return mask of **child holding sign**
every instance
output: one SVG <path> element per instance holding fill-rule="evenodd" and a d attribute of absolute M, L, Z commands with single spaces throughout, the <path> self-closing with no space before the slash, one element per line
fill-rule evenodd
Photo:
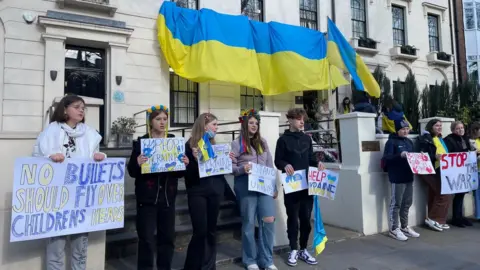
<path fill-rule="evenodd" d="M 275 157 L 275 164 L 278 169 L 289 175 L 293 175 L 295 171 L 301 170 L 305 170 L 305 175 L 308 175 L 308 170 L 310 166 L 318 167 L 320 171 L 324 169 L 323 163 L 317 161 L 313 151 L 312 138 L 304 133 L 304 122 L 307 118 L 306 110 L 299 108 L 293 108 L 288 111 L 287 116 L 289 127 L 277 141 Z M 291 251 L 286 264 L 296 267 L 298 258 L 311 265 L 317 265 L 317 260 L 307 252 L 308 241 L 311 230 L 311 215 L 313 208 L 313 197 L 308 195 L 308 189 L 284 195 L 284 202 L 288 218 L 287 221 L 287 232 L 290 244 Z M 300 252 L 298 246 L 298 236 L 300 228 Z"/>
<path fill-rule="evenodd" d="M 90 158 L 96 161 L 101 161 L 107 157 L 104 153 L 99 152 L 99 145 L 102 138 L 97 131 L 85 124 L 85 102 L 81 97 L 74 95 L 66 95 L 56 106 L 53 115 L 51 116 L 50 123 L 46 128 L 39 136 L 34 148 L 33 156 L 42 156 L 50 158 L 54 162 L 62 162 L 67 158 Z M 65 235 L 48 239 L 46 254 L 46 269 L 51 270 L 64 269 L 65 265 L 65 247 L 67 239 Z M 83 234 L 70 235 L 71 255 L 71 268 L 80 270 L 86 269 L 86 265 L 88 242 L 88 233 Z"/>
<path fill-rule="evenodd" d="M 420 235 L 408 226 L 408 220 L 409 208 L 411 207 L 413 199 L 413 174 L 408 163 L 407 156 L 407 152 L 413 152 L 413 142 L 407 138 L 410 128 L 410 124 L 404 120 L 396 120 L 394 122 L 396 133 L 390 135 L 388 140 L 385 145 L 384 154 L 384 158 L 388 172 L 389 181 L 391 182 L 391 201 L 389 209 L 389 222 L 390 230 L 389 235 L 393 238 L 402 241 L 408 240 L 408 237 L 419 237 Z M 399 227 L 399 216 L 401 228 Z"/>
<path fill-rule="evenodd" d="M 153 269 L 154 263 L 154 252 L 156 249 L 156 264 L 158 269 L 171 269 L 171 263 L 174 253 L 175 231 L 175 203 L 178 185 L 178 178 L 182 178 L 185 172 L 182 171 L 142 174 L 141 167 L 148 159 L 141 151 L 141 140 L 152 138 L 172 138 L 176 136 L 168 133 L 168 127 L 169 111 L 167 107 L 159 104 L 148 109 L 146 113 L 147 129 L 148 133 L 134 141 L 132 151 L 127 168 L 131 177 L 135 178 L 135 192 L 137 204 L 136 227 L 139 241 L 138 244 L 137 269 Z M 182 156 L 182 162 L 188 166 L 189 160 L 186 156 Z"/>
<path fill-rule="evenodd" d="M 275 270 L 277 269 L 273 263 L 274 225 L 275 213 L 274 197 L 258 192 L 249 191 L 249 182 L 248 175 L 252 169 L 250 163 L 255 163 L 273 168 L 273 161 L 267 143 L 260 135 L 259 125 L 260 121 L 260 115 L 253 109 L 241 113 L 240 119 L 241 125 L 240 137 L 232 142 L 232 151 L 235 157 L 232 163 L 233 174 L 235 175 L 234 189 L 240 206 L 242 219 L 242 259 L 243 263 L 248 270 L 258 270 L 260 265 L 260 267 L 268 270 Z M 257 244 L 255 238 L 255 220 L 259 221 L 259 239 Z"/>

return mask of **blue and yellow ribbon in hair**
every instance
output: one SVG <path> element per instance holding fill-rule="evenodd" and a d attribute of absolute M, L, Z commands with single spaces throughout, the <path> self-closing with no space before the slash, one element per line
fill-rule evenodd
<path fill-rule="evenodd" d="M 314 232 L 313 247 L 315 255 L 318 255 L 322 253 L 328 240 L 324 226 L 322 218 L 319 204 L 318 197 L 317 195 L 314 195 Z"/>
<path fill-rule="evenodd" d="M 202 155 L 201 159 L 204 161 L 207 161 L 212 158 L 215 158 L 215 153 L 207 133 L 205 133 L 198 143 L 198 146 L 200 150 Z"/>
<path fill-rule="evenodd" d="M 158 38 L 161 49 L 170 67 L 180 76 L 196 82 L 204 82 L 214 80 L 224 81 L 259 89 L 263 95 L 274 95 L 294 91 L 334 89 L 339 86 L 351 84 L 344 77 L 338 68 L 331 66 L 327 58 L 327 43 L 323 33 L 302 27 L 274 22 L 265 23 L 250 20 L 245 16 L 237 16 L 218 13 L 210 9 L 193 10 L 178 7 L 174 2 L 164 1 L 160 9 L 157 22 Z"/>

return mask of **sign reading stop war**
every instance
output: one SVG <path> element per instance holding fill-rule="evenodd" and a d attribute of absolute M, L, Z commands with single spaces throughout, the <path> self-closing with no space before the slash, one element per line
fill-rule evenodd
<path fill-rule="evenodd" d="M 478 188 L 478 174 L 476 152 L 463 152 L 461 153 L 451 153 L 442 155 L 440 167 L 441 169 L 441 194 L 452 194 L 472 191 Z"/>
<path fill-rule="evenodd" d="M 90 159 L 67 159 L 62 163 L 55 163 L 45 158 L 19 158 L 15 160 L 12 205 L 12 213 L 10 237 L 10 242 L 47 238 L 55 236 L 67 235 L 118 228 L 122 228 L 124 224 L 124 192 L 125 158 L 110 158 L 100 162 L 95 162 Z"/>

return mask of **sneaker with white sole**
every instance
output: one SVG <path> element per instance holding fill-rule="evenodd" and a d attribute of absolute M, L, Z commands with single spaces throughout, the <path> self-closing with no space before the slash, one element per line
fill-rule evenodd
<path fill-rule="evenodd" d="M 278 268 L 274 265 L 273 264 L 265 268 L 265 270 L 278 270 Z"/>
<path fill-rule="evenodd" d="M 247 270 L 259 270 L 260 269 L 258 265 L 256 264 L 252 264 L 247 266 Z"/>
<path fill-rule="evenodd" d="M 409 237 L 416 238 L 420 237 L 420 234 L 415 231 L 411 228 L 409 227 L 405 227 L 407 228 L 402 228 L 401 230 L 404 234 L 405 236 Z"/>
<path fill-rule="evenodd" d="M 443 230 L 447 230 L 451 228 L 450 227 L 448 224 L 440 224 L 440 225 Z"/>
<path fill-rule="evenodd" d="M 441 232 L 445 229 L 442 226 L 442 225 L 435 221 L 428 218 L 426 219 L 425 220 L 425 224 L 430 228 L 433 230 Z"/>
<path fill-rule="evenodd" d="M 399 229 L 401 228 L 396 228 L 394 231 L 390 230 L 389 235 L 393 238 L 400 241 L 407 241 L 408 239 L 408 237 Z"/>
<path fill-rule="evenodd" d="M 311 256 L 307 250 L 308 249 L 303 249 L 305 250 L 301 250 L 299 254 L 299 258 L 305 262 L 310 265 L 314 265 L 318 264 L 317 259 L 316 261 L 315 257 Z"/>
<path fill-rule="evenodd" d="M 295 266 L 297 265 L 298 255 L 298 250 L 292 250 L 289 254 L 287 261 L 287 264 L 290 266 Z"/>

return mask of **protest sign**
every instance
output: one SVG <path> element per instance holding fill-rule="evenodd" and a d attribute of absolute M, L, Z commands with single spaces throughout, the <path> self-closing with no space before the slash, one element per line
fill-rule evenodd
<path fill-rule="evenodd" d="M 435 174 L 435 171 L 431 161 L 429 155 L 425 153 L 407 153 L 407 159 L 410 167 L 413 173 L 418 175 Z"/>
<path fill-rule="evenodd" d="M 339 173 L 333 171 L 327 170 L 320 171 L 316 168 L 310 166 L 308 176 L 308 185 L 309 195 L 318 195 L 329 199 L 334 200 L 338 184 L 339 177 Z"/>
<path fill-rule="evenodd" d="M 440 167 L 441 169 L 441 194 L 453 194 L 457 193 L 468 192 L 474 189 L 474 187 L 478 187 L 478 174 L 476 156 L 476 152 L 464 153 L 450 153 L 442 155 Z"/>
<path fill-rule="evenodd" d="M 182 160 L 185 150 L 185 143 L 184 138 L 181 137 L 167 138 L 143 139 L 140 140 L 141 146 L 141 151 L 148 159 L 147 163 L 142 164 L 141 169 L 142 174 L 165 172 L 172 171 L 181 171 L 186 169 Z"/>
<path fill-rule="evenodd" d="M 45 158 L 19 158 L 15 160 L 10 241 L 13 242 L 38 239 L 119 228 L 124 226 L 124 192 L 125 158 L 110 158 L 100 162 L 95 162 L 90 159 L 67 159 L 62 163 L 55 163 Z"/>
<path fill-rule="evenodd" d="M 285 173 L 281 173 L 281 181 L 284 188 L 285 195 L 286 194 L 291 193 L 299 191 L 308 189 L 308 186 L 306 174 L 306 170 L 297 170 L 299 171 L 295 171 L 293 175 L 289 176 Z"/>
<path fill-rule="evenodd" d="M 200 156 L 199 161 L 199 172 L 200 178 L 202 178 L 210 176 L 228 174 L 232 173 L 232 161 L 229 156 L 230 150 L 230 144 L 219 144 L 217 145 L 212 145 L 213 149 L 215 153 L 215 157 L 205 161 L 202 160 Z"/>
<path fill-rule="evenodd" d="M 271 196 L 273 196 L 276 190 L 276 174 L 278 170 L 254 163 L 250 163 L 252 167 L 250 173 L 248 177 L 248 181 L 249 191 L 259 192 Z"/>

